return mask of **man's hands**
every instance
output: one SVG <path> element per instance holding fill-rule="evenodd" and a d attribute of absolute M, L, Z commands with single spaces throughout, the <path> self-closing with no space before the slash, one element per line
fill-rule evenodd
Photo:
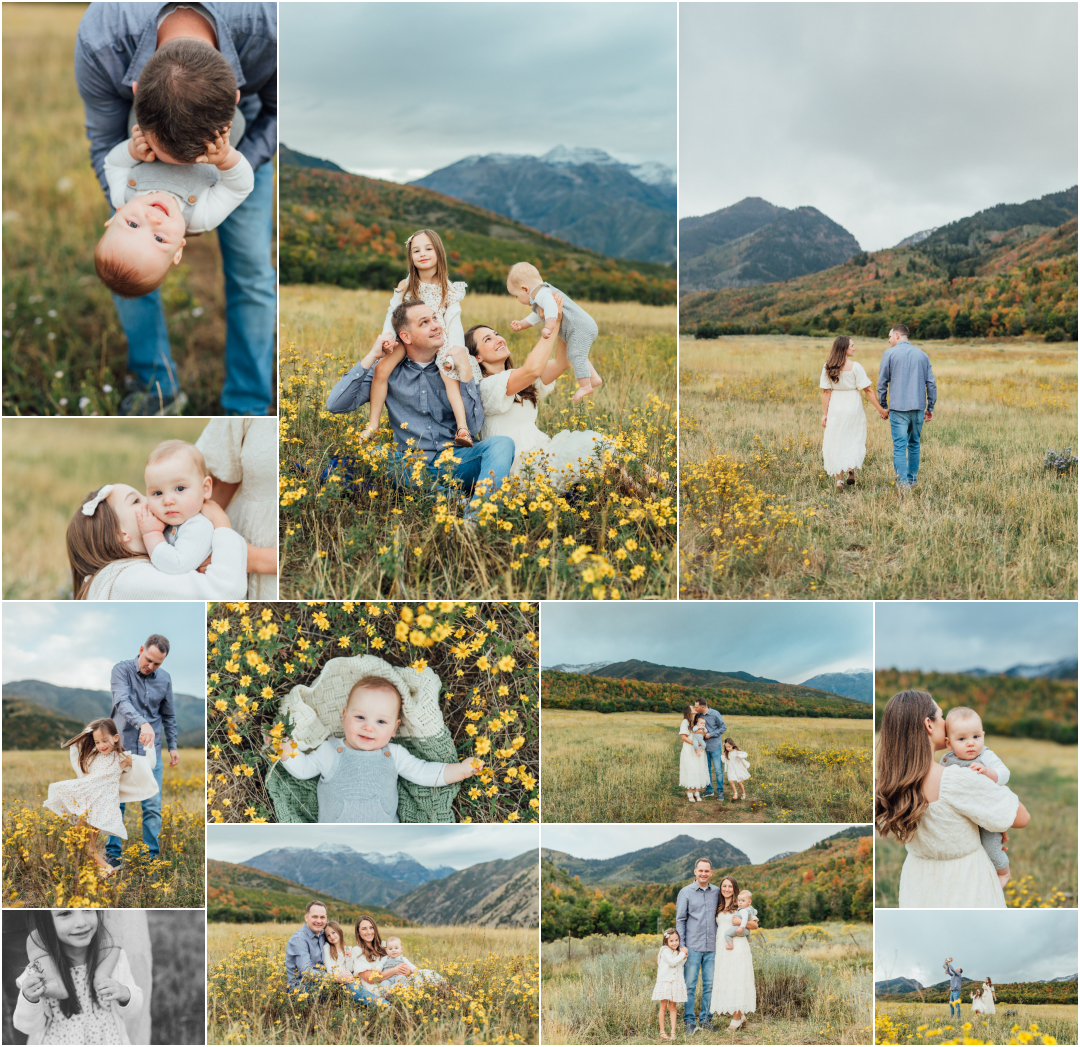
<path fill-rule="evenodd" d="M 395 339 L 387 338 L 380 334 L 366 356 L 360 362 L 365 369 L 369 369 L 380 361 L 394 352 L 401 344 Z"/>
<path fill-rule="evenodd" d="M 179 762 L 179 752 L 174 749 L 169 750 L 170 760 L 169 767 L 176 767 Z"/>
<path fill-rule="evenodd" d="M 149 723 L 143 723 L 140 728 L 139 741 L 144 748 L 149 748 L 153 746 L 155 742 L 155 733 L 152 727 Z"/>
<path fill-rule="evenodd" d="M 137 123 L 132 129 L 132 136 L 128 143 L 128 150 L 133 159 L 143 162 L 151 162 L 157 159 L 156 154 L 147 141 Z"/>
<path fill-rule="evenodd" d="M 928 421 L 932 419 L 934 414 L 933 410 L 928 408 L 924 414 L 924 421 Z"/>
<path fill-rule="evenodd" d="M 137 524 L 142 535 L 153 534 L 153 533 L 162 534 L 165 528 L 165 523 L 156 517 L 146 503 L 136 506 L 135 512 Z"/>

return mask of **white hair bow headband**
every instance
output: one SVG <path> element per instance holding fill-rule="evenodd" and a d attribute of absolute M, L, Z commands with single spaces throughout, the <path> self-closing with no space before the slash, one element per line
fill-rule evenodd
<path fill-rule="evenodd" d="M 86 516 L 93 516 L 99 503 L 108 497 L 113 489 L 114 485 L 108 484 L 102 487 L 93 498 L 84 503 L 81 508 L 82 514 Z"/>

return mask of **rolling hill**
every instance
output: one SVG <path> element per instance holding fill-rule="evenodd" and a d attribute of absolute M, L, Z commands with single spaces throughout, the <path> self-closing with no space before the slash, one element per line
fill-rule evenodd
<path fill-rule="evenodd" d="M 665 883 L 680 880 L 688 881 L 693 875 L 694 864 L 698 858 L 706 857 L 717 867 L 730 867 L 750 864 L 746 854 L 719 837 L 705 841 L 686 835 L 679 835 L 664 843 L 607 859 L 580 859 L 563 852 L 542 848 L 541 856 L 586 885 L 606 883 Z"/>
<path fill-rule="evenodd" d="M 820 674 L 802 682 L 802 686 L 809 687 L 852 698 L 862 702 L 873 703 L 873 670 L 859 668 L 832 673 Z"/>
<path fill-rule="evenodd" d="M 875 982 L 875 997 L 885 997 L 897 994 L 915 992 L 924 988 L 917 980 L 908 978 L 897 978 Z"/>
<path fill-rule="evenodd" d="M 1073 1005 L 1077 1003 L 1077 982 L 1075 977 L 1070 981 L 1059 980 L 1036 982 L 995 983 L 994 987 L 998 1006 L 1011 1004 L 1040 1005 L 1046 1004 Z M 891 1003 L 945 1003 L 949 1000 L 950 984 L 948 979 L 919 991 L 891 992 L 886 996 L 877 989 L 881 982 L 875 984 L 875 994 L 878 999 L 886 999 Z M 970 999 L 970 992 L 979 982 L 962 978 L 962 998 L 965 1003 Z M 894 984 L 899 985 L 904 979 L 898 979 Z"/>
<path fill-rule="evenodd" d="M 85 722 L 53 713 L 32 702 L 21 699 L 4 697 L 2 701 L 3 731 L 3 750 L 39 750 L 56 748 L 83 730 Z"/>

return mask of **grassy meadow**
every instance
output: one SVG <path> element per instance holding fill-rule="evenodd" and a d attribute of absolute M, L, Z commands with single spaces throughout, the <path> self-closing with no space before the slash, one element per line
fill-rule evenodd
<path fill-rule="evenodd" d="M 681 462 L 681 593 L 686 598 L 867 599 L 1076 599 L 1077 472 L 1060 475 L 1043 468 L 1045 450 L 1077 445 L 1077 352 L 1075 344 L 1052 345 L 1013 339 L 983 343 L 935 342 L 928 347 L 939 391 L 939 408 L 924 426 L 918 486 L 905 495 L 895 489 L 889 424 L 867 406 L 867 458 L 854 486 L 839 493 L 822 469 L 819 378 L 831 339 L 781 336 L 740 336 L 704 341 L 683 337 L 680 348 Z M 884 341 L 856 338 L 856 356 L 875 384 Z"/>
<path fill-rule="evenodd" d="M 126 482 L 140 491 L 145 489 L 144 469 L 149 452 L 161 441 L 174 438 L 194 442 L 205 428 L 206 419 L 88 419 L 57 423 L 41 419 L 3 420 L 3 599 L 71 599 L 72 581 L 65 541 L 67 526 L 89 492 L 106 483 Z"/>
<path fill-rule="evenodd" d="M 205 836 L 203 812 L 205 754 L 201 749 L 181 749 L 177 768 L 165 765 L 159 859 L 149 860 L 143 851 L 141 804 L 129 805 L 125 821 L 128 837 L 124 847 L 124 869 L 106 880 L 99 880 L 94 858 L 86 852 L 90 833 L 84 828 L 76 828 L 40 805 L 47 796 L 49 783 L 74 777 L 67 750 L 34 751 L 4 750 L 2 757 L 3 781 L 3 906 L 8 907 L 60 907 L 202 908 L 205 904 Z"/>
<path fill-rule="evenodd" d="M 1077 1042 L 1077 1007 L 1073 1005 L 996 1005 L 996 1014 L 988 1016 L 970 1014 L 970 1000 L 965 1000 L 961 1020 L 949 1019 L 948 1003 L 933 1004 L 890 1003 L 878 999 L 875 1008 L 875 1044 L 935 1043 L 940 1044 L 1004 1044 L 1045 1043 L 1072 1044 Z"/>
<path fill-rule="evenodd" d="M 1012 771 L 1008 787 L 1017 793 L 1032 817 L 1028 828 L 1009 831 L 1008 851 L 1012 878 L 1004 890 L 1008 907 L 1077 907 L 1077 748 L 1041 740 L 991 736 L 986 743 Z M 879 907 L 897 907 L 900 873 L 907 850 L 894 840 L 875 839 L 875 904 Z"/>
<path fill-rule="evenodd" d="M 207 954 L 209 1001 L 207 1042 L 222 1044 L 342 1044 L 373 1043 L 418 1044 L 482 1043 L 538 1043 L 539 1015 L 537 937 L 536 929 L 489 929 L 473 926 L 379 928 L 384 938 L 396 934 L 402 938 L 405 953 L 418 967 L 433 969 L 445 976 L 448 984 L 420 990 L 401 988 L 387 990 L 388 1007 L 371 1016 L 339 988 L 330 988 L 326 994 L 305 999 L 287 996 L 284 968 L 285 945 L 298 924 L 259 924 L 248 927 L 212 922 L 207 925 Z"/>
<path fill-rule="evenodd" d="M 747 1027 L 733 1035 L 727 1029 L 729 1018 L 715 1015 L 716 1031 L 695 1033 L 694 1043 L 809 1044 L 867 1044 L 873 1019 L 872 956 L 872 925 L 829 923 L 752 932 L 752 942 L 758 1010 L 748 1015 Z M 658 1005 L 649 999 L 656 976 L 657 935 L 597 936 L 572 944 L 569 959 L 566 940 L 541 945 L 544 1044 L 657 1044 Z M 685 1040 L 683 1005 L 679 1005 L 678 1039 Z"/>
<path fill-rule="evenodd" d="M 675 407 L 676 309 L 628 302 L 587 305 L 601 331 L 590 357 L 606 383 L 596 394 L 572 406 L 573 375 L 564 375 L 540 410 L 538 426 L 550 434 L 565 429 L 594 429 L 609 436 L 633 478 L 632 490 L 620 484 L 617 469 L 596 466 L 566 497 L 556 494 L 544 479 L 514 481 L 483 503 L 476 531 L 460 526 L 464 497 L 397 487 L 383 479 L 391 436 L 386 414 L 378 437 L 365 445 L 357 438 L 369 418 L 366 406 L 353 414 L 331 415 L 324 409 L 327 392 L 370 348 L 382 327 L 388 292 L 292 284 L 281 288 L 282 375 L 281 380 L 281 592 L 286 597 L 429 599 L 446 598 L 667 598 L 675 596 Z M 507 295 L 469 295 L 463 300 L 463 326 L 485 321 L 502 329 L 518 361 L 535 345 L 536 333 L 508 331 L 522 307 Z M 352 460 L 354 476 L 341 466 L 320 482 L 335 455 Z M 657 473 L 652 481 L 645 479 L 645 465 Z"/>
<path fill-rule="evenodd" d="M 7 159 L 3 171 L 3 414 L 64 415 L 115 414 L 123 394 L 128 346 L 110 294 L 95 274 L 92 253 L 110 210 L 90 163 L 83 107 L 75 82 L 72 59 L 78 24 L 86 3 L 31 3 L 6 6 L 3 23 L 3 148 Z M 160 288 L 181 385 L 190 399 L 185 413 L 197 415 L 220 413 L 219 395 L 224 379 L 223 350 L 225 335 L 223 275 L 214 231 L 189 239 L 181 264 L 171 270 Z"/>
<path fill-rule="evenodd" d="M 542 708 L 541 729 L 549 735 L 542 752 L 543 820 L 553 822 L 820 822 L 861 823 L 871 821 L 872 794 L 871 727 L 870 721 L 780 717 L 725 717 L 729 733 L 749 755 L 750 780 L 745 783 L 747 800 L 732 801 L 730 785 L 722 805 L 714 798 L 691 804 L 678 784 L 680 745 L 677 715 L 637 712 L 615 714 Z"/>

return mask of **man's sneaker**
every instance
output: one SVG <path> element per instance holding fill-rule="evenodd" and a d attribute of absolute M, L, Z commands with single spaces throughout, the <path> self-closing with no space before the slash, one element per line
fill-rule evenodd
<path fill-rule="evenodd" d="M 685 1032 L 687 1036 L 691 1036 L 695 1034 L 698 1030 L 697 1026 L 691 1023 L 687 1023 L 685 1027 Z"/>
<path fill-rule="evenodd" d="M 178 389 L 173 392 L 164 392 L 158 384 L 150 388 L 136 378 L 130 376 L 125 381 L 125 387 L 132 390 L 122 400 L 117 413 L 122 416 L 165 416 L 180 415 L 188 400 L 187 395 Z"/>
<path fill-rule="evenodd" d="M 712 1025 L 710 1021 L 703 1021 L 700 1026 L 700 1031 L 707 1033 L 714 1032 L 715 1030 L 714 1026 Z"/>

